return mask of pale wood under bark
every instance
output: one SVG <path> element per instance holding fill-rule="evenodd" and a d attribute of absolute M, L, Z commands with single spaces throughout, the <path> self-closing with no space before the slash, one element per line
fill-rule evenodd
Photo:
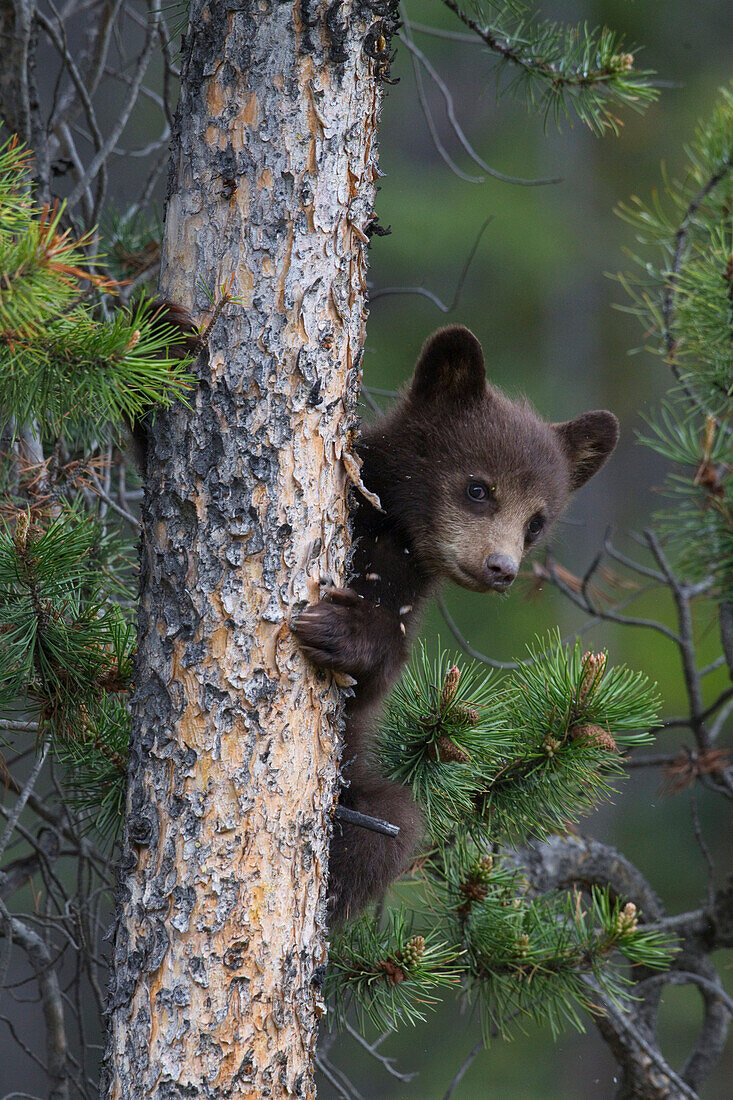
<path fill-rule="evenodd" d="M 330 811 L 336 794 L 338 691 L 329 676 L 305 664 L 287 628 L 294 611 L 317 597 L 322 574 L 343 581 L 348 541 L 343 455 L 352 428 L 365 330 L 366 231 L 373 210 L 379 89 L 362 43 L 376 16 L 367 4 L 245 2 L 228 5 L 193 0 L 186 40 L 166 220 L 161 292 L 205 323 L 210 307 L 199 284 L 217 288 L 231 277 L 238 302 L 224 309 L 197 367 L 201 379 L 190 404 L 156 416 L 151 442 L 144 519 L 142 594 L 130 774 L 104 1088 L 110 1098 L 313 1096 L 312 1066 L 325 952 L 324 896 Z"/>

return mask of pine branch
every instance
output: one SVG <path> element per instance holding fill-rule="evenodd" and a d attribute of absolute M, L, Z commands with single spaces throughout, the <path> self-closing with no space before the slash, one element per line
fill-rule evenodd
<path fill-rule="evenodd" d="M 579 644 L 562 647 L 557 636 L 529 651 L 530 659 L 503 680 L 441 654 L 432 662 L 422 647 L 389 699 L 380 734 L 378 752 L 386 776 L 410 785 L 425 814 L 430 834 L 439 841 L 466 827 L 475 835 L 520 840 L 530 834 L 543 835 L 576 819 L 614 791 L 611 782 L 624 774 L 619 749 L 649 742 L 648 728 L 656 723 L 657 694 L 645 676 L 622 668 L 608 668 L 605 654 L 582 654 Z"/>
<path fill-rule="evenodd" d="M 17 144 L 8 141 L 0 150 L 0 420 L 14 423 L 18 432 L 28 424 L 41 423 L 47 436 L 57 437 L 76 433 L 81 441 L 104 438 L 111 423 L 114 428 L 137 418 L 153 406 L 183 398 L 195 381 L 185 370 L 194 355 L 180 356 L 180 332 L 156 316 L 155 306 L 142 302 L 130 311 L 118 310 L 111 323 L 97 320 L 88 294 L 115 291 L 120 285 L 99 270 L 103 257 L 89 254 L 92 234 L 75 239 L 69 230 L 61 230 L 62 205 L 37 207 L 30 194 L 25 155 Z"/>
<path fill-rule="evenodd" d="M 654 968 L 669 966 L 671 937 L 658 930 L 645 930 L 639 923 L 635 904 L 611 898 L 607 890 L 592 889 L 587 897 L 574 890 L 534 895 L 526 878 L 495 857 L 479 856 L 476 848 L 459 846 L 441 854 L 428 870 L 446 906 L 454 913 L 461 939 L 467 946 L 473 994 L 482 1007 L 485 1038 L 493 1031 L 506 1037 L 512 1028 L 523 1029 L 529 1019 L 549 1025 L 555 1034 L 567 1023 L 583 1030 L 582 1010 L 594 1012 L 598 1006 L 588 997 L 583 975 L 590 972 L 613 1004 L 627 1003 L 631 987 L 614 957 L 619 954 L 630 961 Z"/>
<path fill-rule="evenodd" d="M 500 692 L 491 678 L 477 666 L 470 667 L 460 658 L 454 660 L 442 652 L 432 661 L 422 645 L 390 697 L 380 730 L 378 753 L 384 772 L 392 779 L 410 786 L 423 809 L 431 833 L 438 837 L 446 837 L 456 824 L 473 814 L 476 800 L 483 786 L 482 766 L 499 768 L 503 757 L 499 747 L 509 744 L 501 725 L 503 710 L 500 704 Z"/>
<path fill-rule="evenodd" d="M 333 1012 L 337 1023 L 345 1017 L 349 1004 L 354 1002 L 362 1023 L 366 1017 L 380 1030 L 393 1030 L 402 1023 L 414 1023 L 425 1020 L 427 1011 L 440 1003 L 432 991 L 456 985 L 460 969 L 455 963 L 460 950 L 450 946 L 435 931 L 417 936 L 401 912 L 390 911 L 388 927 L 381 929 L 375 918 L 363 916 L 337 934 L 331 945 L 325 993 L 332 1001 Z"/>
<path fill-rule="evenodd" d="M 549 1025 L 555 1034 L 568 1023 L 583 1031 L 583 1015 L 605 1010 L 591 994 L 584 977 L 590 974 L 608 1004 L 625 1008 L 634 994 L 622 960 L 656 970 L 669 967 L 675 936 L 666 930 L 641 926 L 636 905 L 593 887 L 587 896 L 576 890 L 534 894 L 525 875 L 466 840 L 454 845 L 438 849 L 424 867 L 428 906 L 434 918 L 429 939 L 416 936 L 402 913 L 390 911 L 390 925 L 382 930 L 373 919 L 363 918 L 339 934 L 332 948 L 327 989 L 337 1016 L 342 1018 L 350 1002 L 379 1029 L 394 1029 L 402 1022 L 423 1019 L 424 1005 L 434 1003 L 433 989 L 452 986 L 459 976 L 471 999 L 480 1006 L 485 1043 L 496 1033 L 507 1039 L 514 1029 L 524 1030 L 529 1020 Z"/>
<path fill-rule="evenodd" d="M 622 122 L 614 113 L 618 105 L 640 112 L 657 98 L 658 92 L 649 82 L 651 71 L 634 71 L 634 56 L 620 36 L 606 28 L 589 30 L 588 26 L 566 27 L 554 22 L 537 20 L 529 8 L 519 0 L 481 0 L 474 3 L 475 17 L 468 15 L 456 0 L 443 0 L 447 7 L 481 39 L 502 65 L 513 68 L 515 75 L 508 89 L 522 91 L 529 106 L 539 109 L 546 122 L 551 116 L 557 125 L 563 117 L 570 118 L 572 113 L 595 133 L 619 132 Z"/>
<path fill-rule="evenodd" d="M 730 418 L 733 413 L 731 346 L 733 335 L 733 243 L 730 221 L 733 187 L 733 89 L 723 89 L 712 117 L 698 128 L 688 154 L 689 170 L 685 182 L 665 181 L 665 201 L 657 196 L 647 205 L 636 199 L 618 212 L 634 227 L 640 242 L 661 252 L 661 260 L 631 257 L 643 267 L 643 277 L 619 277 L 633 304 L 627 307 L 658 340 L 652 350 L 663 356 L 680 386 L 649 423 L 651 431 L 641 441 L 676 464 L 666 481 L 665 492 L 673 504 L 655 519 L 684 573 L 693 581 L 712 576 L 710 595 L 724 603 L 733 595 L 733 491 Z"/>

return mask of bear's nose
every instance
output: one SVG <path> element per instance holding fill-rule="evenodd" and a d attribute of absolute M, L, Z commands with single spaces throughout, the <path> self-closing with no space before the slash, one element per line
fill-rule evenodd
<path fill-rule="evenodd" d="M 502 554 L 494 554 L 486 557 L 485 567 L 490 587 L 501 591 L 506 590 L 512 583 L 518 574 L 518 563 L 506 555 Z"/>

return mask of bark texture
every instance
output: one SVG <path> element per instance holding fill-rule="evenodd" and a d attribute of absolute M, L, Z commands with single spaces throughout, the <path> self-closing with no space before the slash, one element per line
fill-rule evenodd
<path fill-rule="evenodd" d="M 379 89 L 362 41 L 377 17 L 367 3 L 253 1 L 227 5 L 194 0 L 183 54 L 182 85 L 169 185 L 161 292 L 206 322 L 210 307 L 199 284 L 217 288 L 231 277 L 239 301 L 226 307 L 211 332 L 190 404 L 156 416 L 149 454 L 144 526 L 142 596 L 129 790 L 104 1087 L 109 1098 L 314 1096 L 312 1068 L 325 950 L 324 900 L 330 811 L 335 797 L 339 700 L 333 680 L 304 662 L 288 631 L 290 617 L 317 595 L 321 575 L 342 581 L 348 540 L 344 454 L 352 427 L 365 327 L 366 231 L 373 209 Z"/>

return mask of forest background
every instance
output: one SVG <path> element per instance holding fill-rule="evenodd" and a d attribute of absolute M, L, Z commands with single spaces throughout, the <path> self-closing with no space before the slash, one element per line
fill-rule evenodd
<path fill-rule="evenodd" d="M 636 66 L 655 70 L 662 86 L 659 101 L 639 116 L 624 110 L 620 137 L 597 138 L 581 125 L 546 126 L 508 95 L 497 102 L 484 51 L 475 40 L 461 41 L 459 24 L 438 0 L 414 0 L 406 5 L 412 37 L 449 87 L 458 118 L 472 146 L 493 169 L 519 178 L 562 177 L 562 183 L 527 188 L 490 178 L 470 183 L 448 168 L 430 135 L 417 93 L 410 50 L 403 38 L 392 73 L 401 83 L 388 88 L 380 128 L 382 186 L 377 205 L 381 225 L 393 227 L 390 236 L 374 238 L 370 254 L 372 302 L 364 367 L 366 383 L 383 406 L 390 400 L 377 391 L 394 389 L 407 380 L 420 344 L 441 323 L 466 323 L 484 343 L 490 379 L 512 394 L 525 393 L 544 416 L 562 421 L 588 408 L 610 407 L 622 421 L 622 440 L 613 461 L 577 500 L 552 542 L 556 558 L 575 574 L 584 574 L 611 524 L 620 549 L 635 549 L 628 532 L 644 528 L 661 504 L 658 492 L 666 464 L 635 439 L 671 382 L 661 363 L 643 350 L 644 336 L 635 318 L 613 307 L 628 304 L 621 286 L 608 276 L 632 266 L 623 249 L 635 249 L 634 232 L 612 212 L 634 194 L 646 200 L 662 184 L 661 162 L 672 179 L 684 172 L 684 142 L 692 138 L 695 122 L 712 112 L 719 87 L 730 82 L 733 51 L 733 9 L 715 0 L 636 0 L 543 4 L 543 17 L 612 26 L 643 47 Z M 583 830 L 616 846 L 643 872 L 671 914 L 701 904 L 707 888 L 705 868 L 692 827 L 689 795 L 661 792 L 658 773 L 634 768 L 615 802 L 583 824 Z M 475 1061 L 461 1084 L 462 1094 L 516 1097 L 612 1096 L 615 1063 L 593 1028 L 583 1036 L 567 1031 L 555 1043 L 546 1031 L 531 1030 L 507 1045 L 497 1041 Z M 353 1043 L 330 1053 L 365 1097 L 442 1097 L 461 1059 L 477 1042 L 478 1021 L 456 1017 L 452 1002 L 415 1032 L 405 1029 L 385 1044 L 402 1071 L 420 1070 L 412 1085 L 390 1079 Z M 557 624 L 565 636 L 583 625 L 583 616 L 551 586 L 540 587 L 530 570 L 508 599 L 490 599 L 452 588 L 445 594 L 450 613 L 474 648 L 499 660 L 520 657 L 527 643 Z M 685 692 L 674 647 L 646 632 L 602 624 L 583 635 L 589 647 L 609 649 L 610 661 L 643 670 L 660 685 L 665 715 L 679 712 Z M 692 988 L 666 988 L 661 1011 L 663 1051 L 676 1069 L 675 1049 L 686 1050 L 699 1022 L 700 998 Z M 698 799 L 701 828 L 720 877 L 730 872 L 730 812 L 720 799 L 701 790 Z M 464 175 L 486 175 L 463 151 L 446 117 L 441 89 L 422 71 L 424 94 L 442 144 Z M 119 207 L 141 186 L 141 161 L 121 156 L 115 163 L 111 192 Z M 12 1038 L 0 1030 L 3 1090 L 42 1088 L 24 1071 L 14 1080 Z M 733 1050 L 717 1066 L 703 1094 L 712 1099 L 730 1096 Z M 423 636 L 454 646 L 441 612 L 433 607 L 425 620 Z M 142 102 L 123 137 L 126 147 L 145 145 L 146 109 Z M 395 287 L 423 287 L 449 306 L 460 288 L 456 307 L 445 315 L 427 295 L 383 293 Z M 717 620 L 711 604 L 703 645 L 718 653 Z M 671 621 L 671 608 L 643 603 L 635 611 Z M 732 958 L 717 966 L 733 992 Z M 465 277 L 464 266 L 486 220 L 490 218 Z M 428 36 L 422 25 L 446 29 L 454 38 Z M 723 669 L 709 683 L 710 693 L 726 684 Z M 24 1009 L 20 1004 L 16 1024 L 22 1030 Z M 163 183 L 155 199 L 162 211 Z M 334 1095 L 322 1081 L 320 1096 Z"/>

